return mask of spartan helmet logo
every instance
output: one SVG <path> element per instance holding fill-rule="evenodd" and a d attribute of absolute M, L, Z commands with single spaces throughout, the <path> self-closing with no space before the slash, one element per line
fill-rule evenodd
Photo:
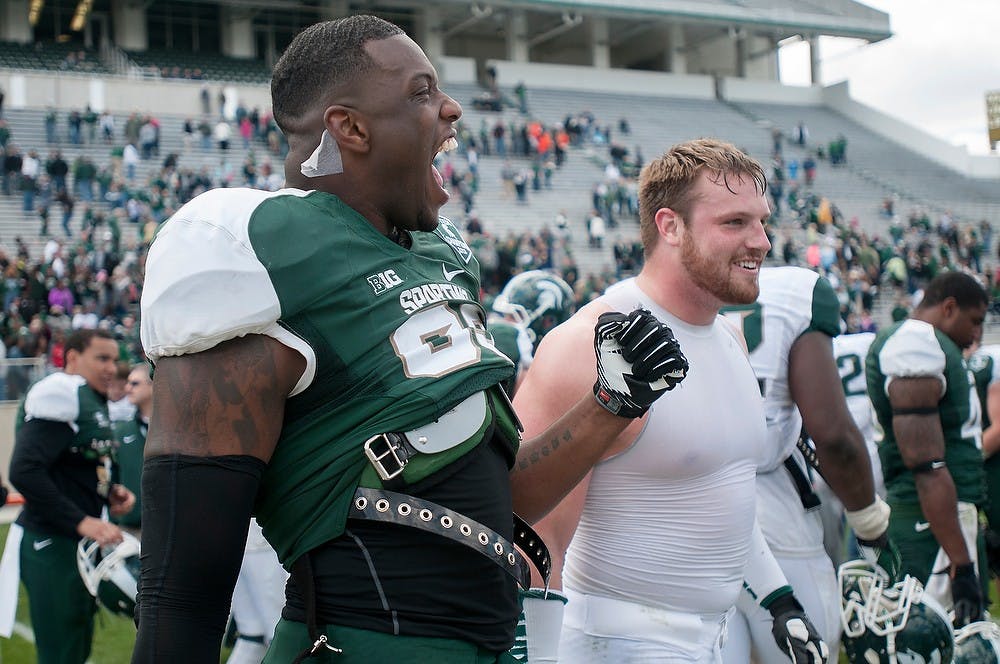
<path fill-rule="evenodd" d="M 555 274 L 539 270 L 533 270 L 518 274 L 509 281 L 493 303 L 493 310 L 510 318 L 519 326 L 525 329 L 536 346 L 541 339 L 548 331 L 566 320 L 573 314 L 575 307 L 572 290 L 568 284 Z"/>

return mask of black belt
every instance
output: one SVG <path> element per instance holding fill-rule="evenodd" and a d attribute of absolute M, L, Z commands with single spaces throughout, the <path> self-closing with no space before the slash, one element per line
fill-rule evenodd
<path fill-rule="evenodd" d="M 811 511 L 820 507 L 821 501 L 819 497 L 813 490 L 810 482 L 805 473 L 794 459 L 794 456 L 789 456 L 784 460 L 783 464 L 791 476 L 803 508 L 807 511 Z"/>
<path fill-rule="evenodd" d="M 349 519 L 386 522 L 428 531 L 468 546 L 491 560 L 507 572 L 525 589 L 530 588 L 530 572 L 525 559 L 510 541 L 490 528 L 461 514 L 430 501 L 391 491 L 367 488 L 357 488 L 348 515 Z M 514 541 L 540 573 L 547 587 L 551 569 L 551 559 L 544 543 L 528 524 L 514 514 Z"/>

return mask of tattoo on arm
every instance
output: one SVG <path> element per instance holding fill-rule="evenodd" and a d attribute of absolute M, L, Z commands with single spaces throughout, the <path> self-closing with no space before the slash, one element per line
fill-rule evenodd
<path fill-rule="evenodd" d="M 184 356 L 163 358 L 158 362 L 154 382 L 154 407 L 146 456 L 177 453 L 204 456 L 234 454 L 251 455 L 265 460 L 269 458 L 281 428 L 285 399 L 291 386 L 287 384 L 292 374 L 283 368 L 280 354 L 289 350 L 272 339 L 257 334 L 230 341 L 204 352 Z"/>
<path fill-rule="evenodd" d="M 573 436 L 569 429 L 565 429 L 560 433 L 551 434 L 542 442 L 534 449 L 519 459 L 512 472 L 516 472 L 520 470 L 526 470 L 540 461 L 543 457 L 547 457 L 557 449 L 563 443 L 567 443 L 572 440 Z"/>

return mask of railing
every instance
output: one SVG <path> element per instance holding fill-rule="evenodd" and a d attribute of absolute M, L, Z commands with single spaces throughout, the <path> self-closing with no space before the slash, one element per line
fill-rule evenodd
<path fill-rule="evenodd" d="M 101 61 L 115 73 L 133 80 L 146 79 L 156 79 L 161 77 L 159 71 L 153 67 L 143 67 L 134 62 L 123 50 L 110 43 L 104 43 L 100 50 Z"/>
<path fill-rule="evenodd" d="M 44 357 L 37 358 L 13 358 L 0 360 L 0 401 L 17 401 L 23 398 L 29 386 L 52 371 Z"/>

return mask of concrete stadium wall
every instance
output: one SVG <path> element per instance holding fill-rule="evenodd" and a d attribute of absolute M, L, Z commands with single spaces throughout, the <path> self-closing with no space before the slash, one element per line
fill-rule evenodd
<path fill-rule="evenodd" d="M 202 112 L 200 96 L 203 85 L 208 85 L 211 95 L 211 102 L 214 110 L 218 92 L 224 86 L 217 82 L 174 80 L 135 80 L 118 76 L 99 76 L 75 74 L 0 70 L 0 86 L 6 91 L 5 108 L 42 108 L 53 106 L 63 109 L 82 109 L 88 104 L 96 111 L 106 110 L 119 113 L 136 112 L 164 113 L 197 116 Z M 231 116 L 238 102 L 242 101 L 246 108 L 258 107 L 265 109 L 270 107 L 270 93 L 267 85 L 238 85 L 226 84 L 227 108 Z"/>
<path fill-rule="evenodd" d="M 9 476 L 9 467 L 11 454 L 13 450 L 14 440 L 14 424 L 18 407 L 18 402 L 10 401 L 12 402 L 0 402 L 0 474 L 5 485 L 10 489 Z"/>
<path fill-rule="evenodd" d="M 528 88 L 534 87 L 556 89 L 583 90 L 603 93 L 708 99 L 714 98 L 714 84 L 712 76 L 700 75 L 686 75 L 619 69 L 599 69 L 585 66 L 521 63 L 496 60 L 489 63 L 496 67 L 499 81 L 505 86 L 511 86 L 522 80 Z"/>
<path fill-rule="evenodd" d="M 814 106 L 823 104 L 822 88 L 810 86 L 789 86 L 774 82 L 733 78 L 724 78 L 722 85 L 723 95 L 726 99 L 734 102 L 763 103 L 772 103 L 788 105 L 810 105 Z"/>

